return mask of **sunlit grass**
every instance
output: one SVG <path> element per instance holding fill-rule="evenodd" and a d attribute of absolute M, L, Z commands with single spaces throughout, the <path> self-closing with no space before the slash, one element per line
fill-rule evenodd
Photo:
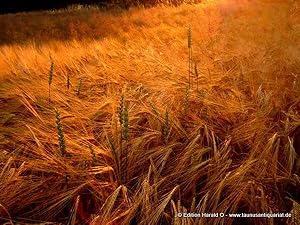
<path fill-rule="evenodd" d="M 88 221 L 92 224 L 189 224 L 251 224 L 260 225 L 285 224 L 284 220 L 254 218 L 235 220 L 228 218 L 175 218 L 176 212 L 222 212 L 226 213 L 251 212 L 296 212 L 299 200 L 299 128 L 300 124 L 299 53 L 300 44 L 296 4 L 288 1 L 206 1 L 196 5 L 182 5 L 178 7 L 158 6 L 148 9 L 134 8 L 118 14 L 100 12 L 95 9 L 74 12 L 69 23 L 62 22 L 63 26 L 59 28 L 59 18 L 66 18 L 68 12 L 40 15 L 41 21 L 35 23 L 29 19 L 39 15 L 31 14 L 23 15 L 28 26 L 19 26 L 20 17 L 10 22 L 20 28 L 11 39 L 17 42 L 0 46 L 0 164 L 0 216 L 16 225 L 20 220 L 33 224 L 58 221 L 65 224 L 83 224 Z M 189 65 L 188 31 L 190 26 L 192 32 L 193 64 Z M 35 36 L 42 43 L 32 43 L 32 37 L 24 35 L 26 29 L 45 36 Z M 60 36 L 66 25 L 74 22 L 73 31 L 65 33 L 65 39 Z M 44 27 L 45 23 L 57 25 L 43 33 L 33 26 Z"/>

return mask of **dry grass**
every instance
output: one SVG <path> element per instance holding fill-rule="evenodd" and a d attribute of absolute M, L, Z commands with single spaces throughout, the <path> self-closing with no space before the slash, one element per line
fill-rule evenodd
<path fill-rule="evenodd" d="M 222 218 L 176 218 L 176 212 L 260 213 L 297 211 L 299 199 L 300 149 L 300 82 L 299 78 L 300 34 L 297 2 L 279 1 L 220 1 L 207 1 L 197 5 L 182 5 L 176 8 L 159 6 L 147 9 L 132 9 L 117 16 L 109 13 L 91 11 L 91 15 L 111 22 L 106 31 L 102 29 L 107 23 L 95 20 L 95 31 L 111 34 L 100 40 L 51 40 L 51 28 L 44 33 L 49 36 L 39 45 L 29 43 L 4 45 L 0 46 L 0 164 L 0 214 L 2 223 L 13 224 L 85 224 L 208 224 L 261 225 L 286 224 L 285 219 L 247 218 L 242 219 Z M 191 89 L 186 89 L 189 85 L 189 68 L 187 31 L 190 26 L 192 30 L 193 46 L 193 62 L 197 61 L 197 81 L 193 69 L 191 76 Z M 49 68 L 52 63 L 51 100 L 49 104 Z M 16 37 L 22 37 L 23 33 L 16 30 Z M 32 30 L 34 22 L 28 19 L 29 26 Z M 47 23 L 53 20 L 45 14 Z M 298 224 L 294 218 L 289 224 Z M 78 25 L 84 25 L 85 19 Z"/>

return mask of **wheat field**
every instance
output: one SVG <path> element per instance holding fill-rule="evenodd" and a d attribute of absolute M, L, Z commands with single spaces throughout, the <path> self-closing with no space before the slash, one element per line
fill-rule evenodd
<path fill-rule="evenodd" d="M 68 224 L 117 225 L 122 224 L 161 225 L 220 225 L 299 225 L 300 175 L 300 10 L 298 1 L 244 0 L 207 0 L 197 4 L 183 4 L 179 6 L 159 5 L 149 8 L 132 8 L 127 11 L 105 11 L 95 8 L 71 8 L 67 10 L 31 13 L 0 15 L 0 24 L 5 28 L 0 31 L 0 161 L 0 224 Z M 232 218 L 239 213 L 289 213 L 290 217 L 274 218 L 252 217 Z M 219 217 L 179 217 L 180 213 L 218 213 Z"/>

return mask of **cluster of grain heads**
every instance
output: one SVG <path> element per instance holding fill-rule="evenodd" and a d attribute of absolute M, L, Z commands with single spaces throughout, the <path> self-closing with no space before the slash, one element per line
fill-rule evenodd
<path fill-rule="evenodd" d="M 189 72 L 188 70 L 189 78 L 189 89 L 191 86 L 191 82 L 192 66 L 192 32 L 191 27 L 189 27 L 188 32 L 188 56 Z"/>
<path fill-rule="evenodd" d="M 54 63 L 50 55 L 50 60 L 51 62 L 48 76 L 48 80 L 49 92 L 49 97 L 48 95 L 49 99 L 49 104 L 50 104 L 51 86 L 53 78 L 54 67 Z"/>
<path fill-rule="evenodd" d="M 62 156 L 65 156 L 66 152 L 66 147 L 64 135 L 62 126 L 61 121 L 61 119 L 59 111 L 56 109 L 55 108 L 55 113 L 56 121 L 57 131 L 59 142 L 59 148 Z"/>

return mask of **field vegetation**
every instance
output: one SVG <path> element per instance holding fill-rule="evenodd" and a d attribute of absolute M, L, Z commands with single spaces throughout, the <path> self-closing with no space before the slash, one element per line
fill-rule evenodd
<path fill-rule="evenodd" d="M 134 7 L 128 10 L 73 7 L 67 10 L 0 15 L 0 219 L 2 224 L 72 224 L 117 225 L 121 224 L 164 225 L 217 224 L 236 225 L 299 225 L 300 177 L 300 11 L 298 1 L 281 0 L 242 1 L 228 0 L 207 0 L 197 4 L 183 4 L 178 6 L 160 5 L 148 8 Z M 290 218 L 180 218 L 176 216 L 178 212 L 211 213 L 292 213 Z"/>

